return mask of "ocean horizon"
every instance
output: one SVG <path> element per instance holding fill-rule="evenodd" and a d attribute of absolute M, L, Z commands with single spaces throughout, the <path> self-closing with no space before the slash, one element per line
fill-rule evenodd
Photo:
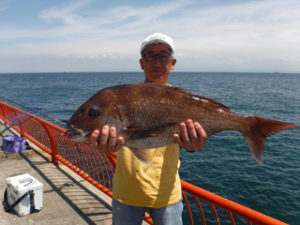
<path fill-rule="evenodd" d="M 143 71 L 139 70 L 135 70 L 137 71 L 58 71 L 38 72 L 0 72 L 0 75 L 11 75 L 9 74 L 19 75 L 26 74 L 30 75 L 37 74 L 50 74 L 48 75 L 55 74 L 83 74 L 90 73 L 88 74 L 93 74 L 114 73 L 139 73 L 143 74 Z M 261 71 L 257 72 L 245 71 L 242 72 L 238 71 L 235 72 L 229 71 L 181 71 L 175 70 L 177 71 L 171 71 L 171 73 L 169 74 L 179 73 L 194 74 L 192 73 L 203 74 L 228 74 L 232 75 L 237 74 L 237 75 L 246 74 L 264 74 L 268 75 L 273 74 L 283 74 L 300 75 L 300 72 L 275 72 L 277 71 L 271 72 L 267 72 Z"/>

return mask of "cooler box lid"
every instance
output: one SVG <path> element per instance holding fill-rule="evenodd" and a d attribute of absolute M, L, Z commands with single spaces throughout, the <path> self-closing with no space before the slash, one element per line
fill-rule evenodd
<path fill-rule="evenodd" d="M 43 188 L 43 184 L 27 173 L 21 175 L 10 177 L 6 179 L 6 184 L 8 188 L 9 186 L 13 187 L 14 191 L 20 194 L 23 193 L 27 192 L 29 190 L 34 190 L 41 189 Z"/>

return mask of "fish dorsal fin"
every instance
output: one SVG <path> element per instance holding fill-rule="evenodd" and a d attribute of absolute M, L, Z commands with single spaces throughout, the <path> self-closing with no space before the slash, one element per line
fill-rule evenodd
<path fill-rule="evenodd" d="M 194 98 L 199 98 L 203 101 L 207 101 L 214 104 L 215 105 L 219 108 L 220 108 L 226 111 L 231 111 L 231 109 L 227 106 L 221 103 L 216 101 L 213 99 L 206 97 L 194 95 L 191 96 Z"/>
<path fill-rule="evenodd" d="M 216 101 L 213 99 L 207 97 L 191 94 L 193 93 L 188 92 L 181 88 L 168 86 L 167 88 L 173 89 L 173 90 L 177 92 L 175 93 L 187 95 L 194 99 L 195 100 L 203 101 L 204 102 L 208 102 L 215 105 L 217 107 L 222 109 L 226 111 L 231 111 L 231 109 L 227 106 L 221 103 Z"/>
<path fill-rule="evenodd" d="M 231 109 L 227 106 L 210 98 L 192 94 L 193 93 L 188 92 L 181 88 L 177 87 L 169 86 L 161 84 L 145 83 L 139 83 L 139 85 L 143 85 L 147 87 L 162 88 L 169 91 L 174 93 L 175 92 L 176 94 L 189 96 L 195 100 L 199 100 L 200 101 L 209 103 L 216 107 L 216 108 L 221 109 L 225 111 L 231 111 Z"/>

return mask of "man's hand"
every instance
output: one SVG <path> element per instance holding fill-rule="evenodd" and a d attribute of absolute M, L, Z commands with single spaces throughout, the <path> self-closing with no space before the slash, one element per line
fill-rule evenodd
<path fill-rule="evenodd" d="M 205 131 L 201 125 L 197 122 L 193 122 L 191 119 L 187 119 L 185 122 L 180 123 L 180 133 L 174 133 L 174 137 L 177 141 L 180 146 L 186 150 L 190 152 L 193 152 L 198 150 L 202 148 L 206 145 L 207 136 Z"/>
<path fill-rule="evenodd" d="M 99 151 L 103 153 L 108 153 L 115 152 L 121 148 L 123 146 L 124 142 L 124 138 L 122 137 L 117 137 L 116 127 L 109 127 L 108 125 L 104 125 L 101 132 L 98 129 L 94 130 L 90 137 L 90 145 Z"/>

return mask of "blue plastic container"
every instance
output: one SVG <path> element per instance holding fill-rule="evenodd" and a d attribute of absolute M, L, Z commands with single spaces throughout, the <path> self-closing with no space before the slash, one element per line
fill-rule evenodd
<path fill-rule="evenodd" d="M 26 142 L 25 138 L 16 136 L 8 136 L 3 138 L 3 150 L 10 153 L 17 154 L 21 153 L 26 151 Z"/>

